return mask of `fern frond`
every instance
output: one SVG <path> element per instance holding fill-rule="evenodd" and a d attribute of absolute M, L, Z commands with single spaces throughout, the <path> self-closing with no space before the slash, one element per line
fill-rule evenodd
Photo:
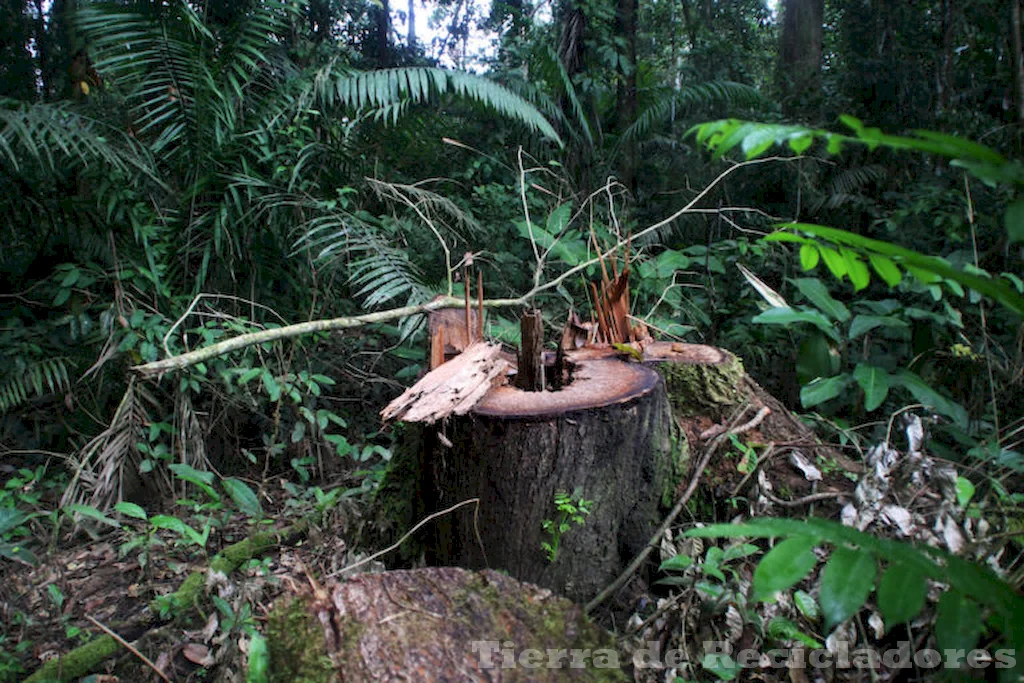
<path fill-rule="evenodd" d="M 825 194 L 810 206 L 812 212 L 816 212 L 822 208 L 833 209 L 850 204 L 863 203 L 866 199 L 861 192 L 866 186 L 884 181 L 889 175 L 885 165 L 872 164 L 853 168 L 845 169 L 834 174 L 825 185 Z"/>

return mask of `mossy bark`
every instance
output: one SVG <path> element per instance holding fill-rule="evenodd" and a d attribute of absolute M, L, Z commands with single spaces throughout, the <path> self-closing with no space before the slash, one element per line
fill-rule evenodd
<path fill-rule="evenodd" d="M 329 597 L 295 596 L 278 601 L 270 613 L 267 630 L 272 680 L 308 683 L 339 680 L 406 680 L 625 681 L 612 636 L 590 622 L 579 607 L 540 588 L 488 570 L 478 573 L 448 567 L 360 575 L 332 588 Z M 543 653 L 538 664 L 529 664 L 522 656 L 528 650 Z M 576 667 L 567 656 L 569 649 L 579 653 Z M 561 660 L 550 653 L 566 652 Z"/>
<path fill-rule="evenodd" d="M 663 377 L 674 417 L 681 418 L 705 415 L 717 421 L 731 408 L 741 404 L 747 399 L 742 387 L 745 374 L 741 361 L 731 354 L 726 354 L 722 362 L 714 364 L 707 364 L 666 361 L 655 361 L 650 363 Z"/>

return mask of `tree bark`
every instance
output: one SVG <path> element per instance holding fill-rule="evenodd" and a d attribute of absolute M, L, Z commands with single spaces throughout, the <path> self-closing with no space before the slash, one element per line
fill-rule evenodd
<path fill-rule="evenodd" d="M 782 88 L 784 109 L 788 115 L 808 114 L 816 110 L 820 99 L 820 76 L 822 57 L 824 8 L 824 0 L 784 0 L 780 55 L 781 71 L 779 81 Z"/>
<path fill-rule="evenodd" d="M 1013 53 L 1013 65 L 1015 84 L 1015 99 L 1018 129 L 1018 136 L 1024 129 L 1024 47 L 1022 47 L 1022 17 L 1021 0 L 1011 0 L 1011 33 Z"/>
<path fill-rule="evenodd" d="M 662 498 L 671 499 L 686 457 L 675 436 L 664 386 L 656 372 L 638 363 L 627 364 L 617 359 L 578 363 L 574 381 L 560 392 L 527 392 L 507 386 L 492 391 L 468 417 L 450 420 L 446 434 L 453 446 L 432 442 L 428 459 L 433 465 L 428 488 L 436 494 L 434 507 L 441 509 L 472 496 L 481 498 L 480 511 L 463 509 L 437 522 L 433 551 L 427 556 L 433 563 L 474 568 L 503 568 L 517 579 L 545 586 L 580 602 L 590 598 L 608 584 L 640 549 L 659 521 Z M 593 502 L 590 511 L 579 525 L 567 519 L 554 503 L 557 492 Z M 557 526 L 566 521 L 569 528 L 553 532 L 545 529 L 545 521 Z M 547 554 L 541 547 L 544 542 L 553 547 Z"/>
<path fill-rule="evenodd" d="M 626 48 L 626 59 L 620 62 L 619 78 L 617 86 L 617 110 L 616 117 L 618 133 L 622 137 L 636 119 L 637 105 L 636 33 L 637 29 L 638 0 L 618 0 L 616 20 L 616 34 L 625 40 Z M 636 176 L 637 154 L 635 141 L 627 141 L 622 146 L 622 158 L 619 166 L 620 172 L 620 180 L 625 187 L 635 194 L 636 186 Z"/>

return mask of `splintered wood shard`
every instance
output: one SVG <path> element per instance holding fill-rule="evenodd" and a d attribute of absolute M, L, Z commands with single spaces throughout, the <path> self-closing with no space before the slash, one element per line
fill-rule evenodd
<path fill-rule="evenodd" d="M 462 415 L 471 410 L 493 386 L 503 382 L 509 368 L 508 360 L 501 356 L 501 345 L 482 342 L 475 342 L 467 347 L 464 352 L 431 371 L 389 404 L 380 414 L 385 422 L 397 420 L 408 422 L 432 423 L 453 414 Z"/>

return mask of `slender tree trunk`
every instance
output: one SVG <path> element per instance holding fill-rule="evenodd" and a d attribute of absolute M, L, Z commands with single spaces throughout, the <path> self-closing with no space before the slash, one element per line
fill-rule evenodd
<path fill-rule="evenodd" d="M 936 92 L 937 96 L 936 107 L 937 113 L 941 114 L 949 109 L 951 99 L 952 77 L 953 30 L 953 15 L 952 0 L 942 0 L 942 41 L 936 72 Z"/>
<path fill-rule="evenodd" d="M 375 58 L 379 67 L 388 67 L 392 65 L 390 38 L 391 34 L 390 5 L 389 0 L 381 0 L 381 6 L 374 9 L 375 30 L 373 50 Z"/>
<path fill-rule="evenodd" d="M 1024 48 L 1022 48 L 1022 17 L 1021 0 L 1011 0 L 1011 25 L 1013 57 L 1013 62 L 1016 96 L 1015 100 L 1018 128 L 1018 135 L 1024 130 Z"/>
<path fill-rule="evenodd" d="M 409 48 L 411 49 L 415 48 L 417 40 L 415 25 L 415 0 L 408 0 L 408 27 L 407 40 Z"/>
<path fill-rule="evenodd" d="M 636 119 L 637 105 L 636 44 L 638 0 L 618 0 L 616 23 L 616 35 L 624 39 L 626 44 L 626 62 L 621 66 L 617 88 L 617 132 L 621 136 Z M 622 145 L 622 160 L 620 166 L 620 181 L 631 191 L 635 191 L 636 167 L 636 146 L 634 140 Z"/>
<path fill-rule="evenodd" d="M 781 71 L 779 80 L 783 93 L 783 105 L 788 115 L 808 115 L 817 110 L 820 99 L 820 77 L 822 56 L 824 0 L 784 0 L 780 56 Z"/>

